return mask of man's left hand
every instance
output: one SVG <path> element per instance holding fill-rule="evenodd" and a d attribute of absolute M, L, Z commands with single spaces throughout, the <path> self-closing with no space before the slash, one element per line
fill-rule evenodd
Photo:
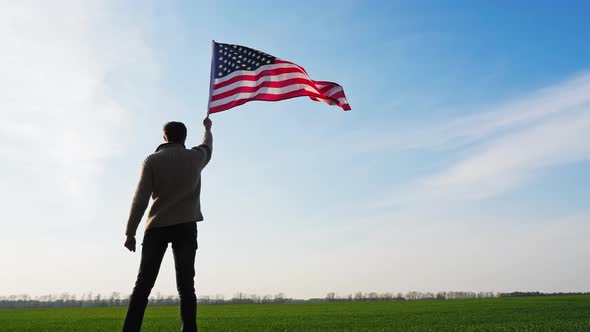
<path fill-rule="evenodd" d="M 124 246 L 130 251 L 135 252 L 136 250 L 136 240 L 134 236 L 127 236 Z"/>

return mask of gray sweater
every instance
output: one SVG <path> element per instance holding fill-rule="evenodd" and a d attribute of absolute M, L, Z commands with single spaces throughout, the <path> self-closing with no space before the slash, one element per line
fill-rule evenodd
<path fill-rule="evenodd" d="M 201 174 L 202 169 L 207 165 L 211 157 L 212 149 L 212 133 L 206 130 L 202 145 L 187 150 L 183 144 L 175 143 L 166 143 L 159 146 L 154 153 L 145 158 L 143 162 L 140 178 L 132 203 L 126 230 L 126 235 L 134 237 L 139 224 L 148 205 L 150 196 L 154 199 L 148 215 L 146 229 L 174 225 L 182 223 L 202 221 L 203 217 L 200 206 Z"/>

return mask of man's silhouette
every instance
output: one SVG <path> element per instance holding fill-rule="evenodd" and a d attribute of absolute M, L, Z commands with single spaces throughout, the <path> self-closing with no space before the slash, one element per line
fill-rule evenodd
<path fill-rule="evenodd" d="M 180 299 L 181 331 L 197 331 L 196 320 L 196 298 L 194 284 L 195 269 L 194 265 L 197 246 L 197 229 L 196 222 L 203 220 L 200 206 L 201 172 L 211 158 L 212 148 L 211 120 L 207 117 L 203 122 L 205 133 L 202 145 L 187 150 L 184 144 L 187 133 L 185 125 L 179 122 L 169 122 L 164 127 L 164 139 L 166 143 L 160 145 L 153 154 L 149 155 L 143 162 L 140 179 L 133 199 L 129 219 L 127 225 L 125 247 L 134 252 L 136 247 L 135 233 L 152 195 L 153 203 L 148 215 L 138 276 L 130 300 L 124 324 L 123 331 L 140 331 L 149 295 L 157 277 L 162 260 L 169 243 L 172 243 L 175 265 L 177 287 Z"/>

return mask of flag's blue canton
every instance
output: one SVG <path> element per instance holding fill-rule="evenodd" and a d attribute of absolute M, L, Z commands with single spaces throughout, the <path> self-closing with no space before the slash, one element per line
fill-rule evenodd
<path fill-rule="evenodd" d="M 260 51 L 246 47 L 237 45 L 218 43 L 214 43 L 214 78 L 221 78 L 235 71 L 242 70 L 255 70 L 261 66 L 275 63 L 275 57 Z"/>

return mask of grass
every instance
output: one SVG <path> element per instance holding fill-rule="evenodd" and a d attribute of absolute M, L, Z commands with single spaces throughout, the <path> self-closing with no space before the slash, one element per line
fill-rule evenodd
<path fill-rule="evenodd" d="M 198 311 L 199 328 L 203 331 L 590 331 L 590 296 L 548 296 L 542 297 L 501 298 L 494 299 L 431 301 L 331 303 L 199 306 Z M 21 309 L 0 309 L 0 331 L 120 331 L 126 308 L 121 307 L 97 308 Z M 148 307 L 142 331 L 179 331 L 179 309 L 175 307 Z"/>

